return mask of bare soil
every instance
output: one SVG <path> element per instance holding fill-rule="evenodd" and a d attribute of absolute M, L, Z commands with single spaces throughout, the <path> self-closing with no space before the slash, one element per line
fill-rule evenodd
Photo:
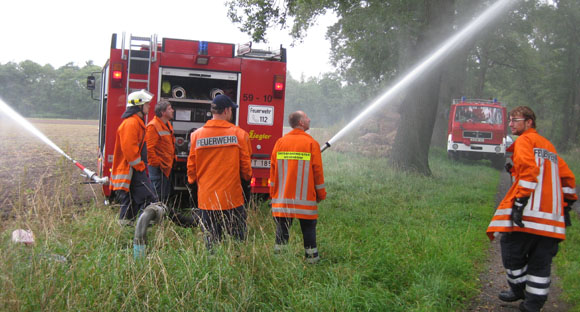
<path fill-rule="evenodd" d="M 0 115 L 0 220 L 10 216 L 13 209 L 25 209 L 27 203 L 41 185 L 50 192 L 50 188 L 55 186 L 54 180 L 58 177 L 70 177 L 69 185 L 74 186 L 86 180 L 80 176 L 81 172 L 72 163 L 10 118 Z M 96 121 L 85 120 L 45 119 L 30 119 L 31 123 L 41 132 L 58 146 L 68 155 L 91 170 L 96 170 L 97 156 L 98 128 Z M 81 202 L 89 200 L 95 195 L 88 185 L 87 187 L 71 187 L 73 200 Z"/>

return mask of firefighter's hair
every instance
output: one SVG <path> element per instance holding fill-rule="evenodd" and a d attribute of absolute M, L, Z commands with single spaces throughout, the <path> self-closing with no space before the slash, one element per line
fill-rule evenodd
<path fill-rule="evenodd" d="M 226 108 L 218 108 L 217 105 L 212 103 L 210 109 L 212 114 L 223 114 L 225 109 Z"/>
<path fill-rule="evenodd" d="M 289 124 L 291 127 L 292 128 L 296 128 L 299 124 L 303 117 L 303 113 L 299 111 L 297 111 L 292 113 L 291 113 L 288 118 Z"/>
<path fill-rule="evenodd" d="M 171 104 L 169 101 L 165 100 L 162 100 L 158 102 L 155 107 L 155 114 L 157 117 L 161 117 L 166 110 Z"/>
<path fill-rule="evenodd" d="M 536 124 L 535 122 L 536 118 L 535 114 L 532 109 L 526 106 L 520 106 L 516 107 L 510 111 L 509 115 L 513 117 L 519 115 L 520 115 L 527 120 L 529 119 L 532 120 L 532 128 L 536 128 Z"/>

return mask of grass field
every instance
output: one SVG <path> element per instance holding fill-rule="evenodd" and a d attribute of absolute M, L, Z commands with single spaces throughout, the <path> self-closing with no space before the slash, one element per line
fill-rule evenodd
<path fill-rule="evenodd" d="M 481 164 L 472 165 L 449 163 L 441 150 L 432 153 L 430 160 L 433 177 L 428 178 L 395 171 L 386 165 L 386 160 L 335 152 L 331 149 L 323 154 L 328 199 L 319 205 L 318 244 L 322 259 L 318 265 L 307 265 L 303 259 L 302 240 L 298 224 L 293 225 L 289 251 L 279 255 L 273 254 L 274 226 L 267 203 L 249 210 L 249 237 L 246 243 L 224 242 L 212 257 L 205 250 L 199 229 L 182 229 L 167 221 L 150 229 L 147 257 L 136 262 L 133 258 L 133 228 L 118 228 L 116 222 L 117 210 L 102 206 L 89 190 L 80 201 L 69 195 L 89 186 L 74 183 L 79 170 L 57 157 L 46 162 L 56 170 L 45 185 L 29 188 L 13 217 L 2 221 L 0 247 L 0 311 L 106 311 L 110 310 L 161 311 L 169 310 L 186 311 L 334 311 L 445 311 L 462 310 L 480 290 L 479 272 L 484 269 L 488 242 L 485 230 L 494 211 L 494 202 L 499 172 Z M 579 222 L 558 256 L 560 269 L 570 275 L 570 280 L 565 279 L 565 297 L 577 301 L 578 277 Z M 18 246 L 10 243 L 10 232 L 17 228 L 30 228 L 37 235 L 35 246 Z"/>

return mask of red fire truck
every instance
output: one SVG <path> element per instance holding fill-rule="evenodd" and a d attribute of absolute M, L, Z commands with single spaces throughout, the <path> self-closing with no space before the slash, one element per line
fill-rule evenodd
<path fill-rule="evenodd" d="M 189 151 L 189 134 L 212 118 L 210 108 L 212 99 L 219 94 L 226 94 L 240 106 L 235 113 L 235 124 L 249 133 L 253 151 L 252 158 L 253 176 L 251 182 L 252 193 L 268 193 L 268 183 L 271 152 L 277 139 L 282 136 L 283 128 L 286 75 L 286 51 L 281 45 L 279 50 L 265 50 L 253 49 L 251 43 L 240 45 L 235 50 L 235 44 L 165 38 L 159 42 L 156 35 L 145 37 L 128 36 L 126 46 L 124 33 L 119 44 L 117 34 L 112 34 L 110 57 L 100 74 L 99 160 L 98 172 L 101 177 L 110 176 L 116 131 L 122 121 L 121 116 L 125 110 L 127 94 L 144 88 L 155 95 L 146 122 L 154 117 L 154 107 L 158 100 L 167 99 L 175 110 L 173 124 L 176 140 L 176 160 L 173 170 L 173 185 L 178 194 L 186 192 L 186 163 Z M 87 88 L 95 89 L 95 76 L 87 78 Z M 112 195 L 107 185 L 102 188 L 106 196 Z"/>
<path fill-rule="evenodd" d="M 462 158 L 470 159 L 474 160 L 487 159 L 491 160 L 493 166 L 500 169 L 505 163 L 505 157 L 506 149 L 511 142 L 511 138 L 507 134 L 508 125 L 507 122 L 507 114 L 505 106 L 496 100 L 489 100 L 467 99 L 465 98 L 453 100 L 450 110 L 448 125 L 448 138 L 447 149 L 449 158 L 455 160 Z"/>

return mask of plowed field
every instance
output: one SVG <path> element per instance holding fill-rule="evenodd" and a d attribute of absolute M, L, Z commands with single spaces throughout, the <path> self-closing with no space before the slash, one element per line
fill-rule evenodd
<path fill-rule="evenodd" d="M 95 196 L 89 185 L 78 186 L 85 179 L 79 175 L 83 173 L 68 160 L 39 139 L 28 132 L 23 127 L 7 117 L 0 115 L 0 210 L 2 219 L 9 217 L 14 209 L 27 209 L 27 203 L 39 187 L 50 192 L 51 188 L 57 187 L 61 188 L 71 186 L 71 195 L 75 201 L 86 201 Z M 98 121 L 43 119 L 30 119 L 29 121 L 67 154 L 91 170 L 96 171 L 98 134 Z M 66 180 L 63 187 L 62 180 L 64 176 Z M 99 187 L 94 186 L 95 191 L 100 191 Z"/>

